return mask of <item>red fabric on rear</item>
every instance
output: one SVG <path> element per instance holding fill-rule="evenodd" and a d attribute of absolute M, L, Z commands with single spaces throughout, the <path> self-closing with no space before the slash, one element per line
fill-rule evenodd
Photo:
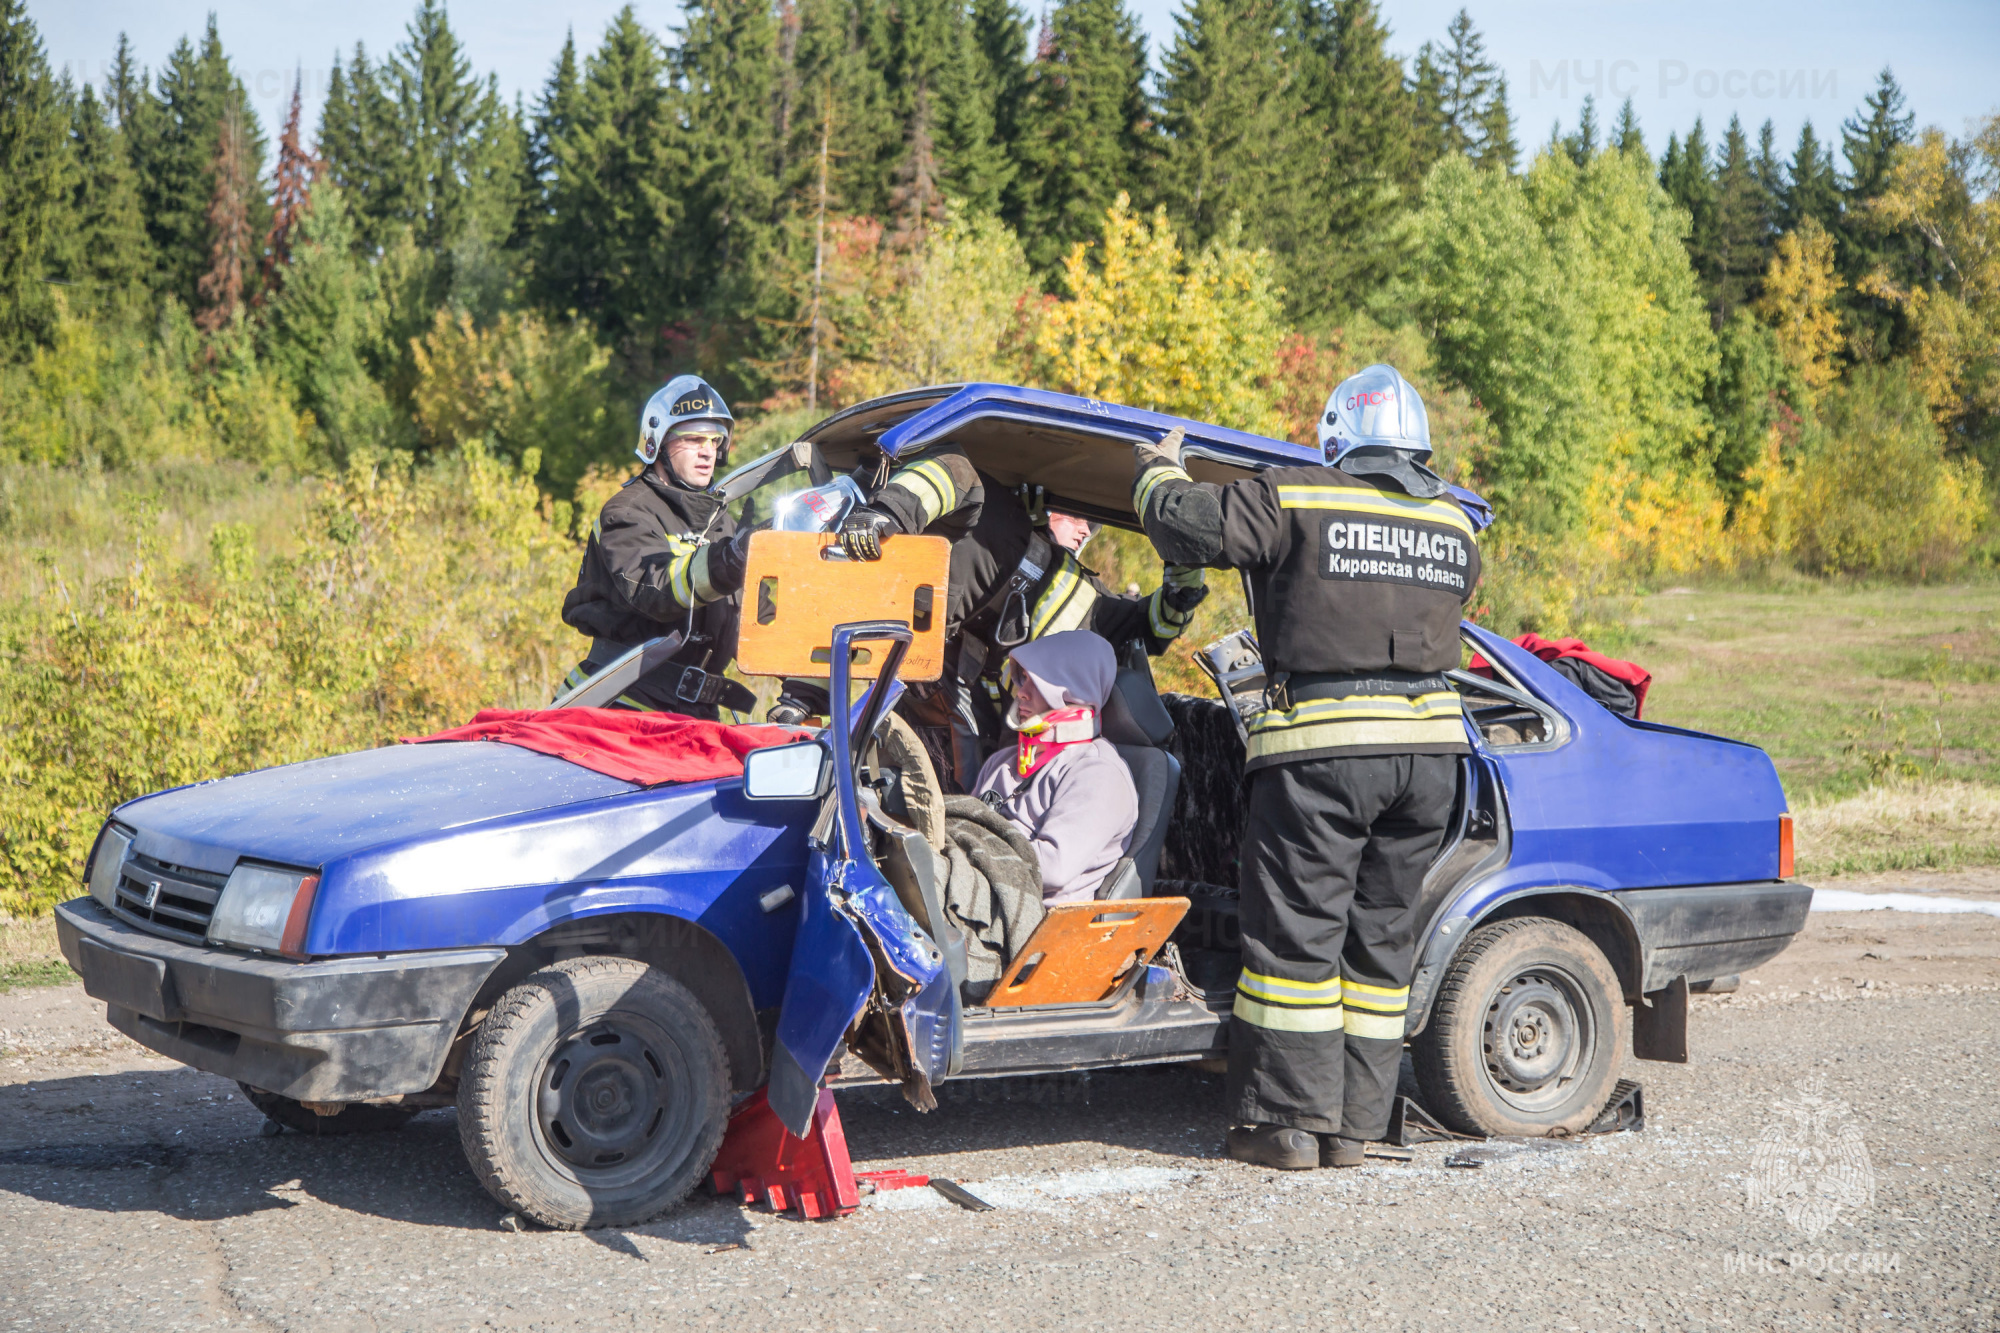
<path fill-rule="evenodd" d="M 1642 717 L 1645 699 L 1652 677 L 1648 670 L 1632 662 L 1610 658 L 1589 648 L 1587 644 L 1578 639 L 1546 640 L 1531 632 L 1516 637 L 1513 642 L 1548 663 L 1566 657 L 1575 657 L 1602 671 L 1631 688 L 1636 700 L 1635 716 Z M 1467 666 L 1475 674 L 1491 676 L 1490 666 L 1482 656 L 1475 654 Z"/>
<path fill-rule="evenodd" d="M 787 727 L 768 725 L 731 725 L 669 713 L 587 708 L 543 710 L 481 710 L 469 724 L 424 737 L 402 738 L 405 744 L 450 741 L 499 741 L 561 758 L 605 775 L 643 785 L 698 781 L 742 774 L 744 754 L 751 750 L 804 738 L 810 733 Z"/>

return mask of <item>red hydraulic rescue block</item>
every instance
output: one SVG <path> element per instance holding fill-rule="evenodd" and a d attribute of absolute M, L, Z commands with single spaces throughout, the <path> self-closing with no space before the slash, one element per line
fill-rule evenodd
<path fill-rule="evenodd" d="M 738 1193 L 746 1205 L 762 1204 L 779 1213 L 796 1209 L 803 1220 L 839 1217 L 856 1210 L 862 1190 L 878 1191 L 927 1185 L 929 1176 L 900 1171 L 854 1172 L 839 1115 L 831 1090 L 821 1089 L 806 1138 L 793 1136 L 769 1107 L 765 1092 L 761 1089 L 733 1112 L 710 1176 L 718 1194 Z"/>

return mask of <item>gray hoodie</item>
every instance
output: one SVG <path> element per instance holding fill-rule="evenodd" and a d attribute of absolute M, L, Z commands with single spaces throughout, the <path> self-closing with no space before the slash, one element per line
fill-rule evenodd
<path fill-rule="evenodd" d="M 987 759 L 975 786 L 975 794 L 1000 793 L 998 809 L 1029 836 L 1040 858 L 1045 903 L 1089 901 L 1116 863 L 1127 854 L 1138 815 L 1137 795 L 1130 772 L 1114 746 L 1100 735 L 1088 743 L 1064 748 L 1024 782 L 1018 775 L 1015 748 L 1005 747 Z M 1011 659 L 1034 680 L 1042 696 L 1056 707 L 1086 705 L 1101 711 L 1116 678 L 1116 656 L 1108 641 L 1086 629 L 1055 633 L 1012 650 Z"/>

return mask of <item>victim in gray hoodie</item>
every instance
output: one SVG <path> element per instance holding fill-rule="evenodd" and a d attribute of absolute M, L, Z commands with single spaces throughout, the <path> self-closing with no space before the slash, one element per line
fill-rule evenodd
<path fill-rule="evenodd" d="M 1138 815 L 1137 795 L 1130 772 L 1114 746 L 1102 734 L 1089 742 L 1065 747 L 1027 779 L 1019 778 L 1014 746 L 1003 747 L 985 762 L 975 787 L 975 795 L 999 794 L 998 810 L 1026 833 L 1038 851 L 1046 903 L 1089 901 L 1116 863 L 1127 854 Z M 1116 654 L 1107 640 L 1085 629 L 1055 633 L 1015 648 L 1010 655 L 1018 670 L 1026 671 L 1052 708 L 1086 705 L 1100 712 L 1116 680 Z"/>

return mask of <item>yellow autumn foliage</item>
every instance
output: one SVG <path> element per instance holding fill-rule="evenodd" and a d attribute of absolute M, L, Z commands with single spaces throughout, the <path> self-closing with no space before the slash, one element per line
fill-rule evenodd
<path fill-rule="evenodd" d="M 1046 381 L 1069 392 L 1281 437 L 1285 429 L 1265 381 L 1273 372 L 1282 335 L 1281 298 L 1269 253 L 1244 247 L 1234 227 L 1196 254 L 1184 252 L 1163 207 L 1147 218 L 1135 214 L 1123 192 L 1108 212 L 1099 242 L 1078 244 L 1063 263 L 1069 300 L 1051 300 L 1042 313 L 1034 341 Z"/>
<path fill-rule="evenodd" d="M 1776 333 L 1781 354 L 1813 394 L 1831 385 L 1839 372 L 1836 359 L 1845 345 L 1834 300 L 1844 284 L 1834 270 L 1834 240 L 1815 220 L 1808 218 L 1800 227 L 1781 236 L 1767 271 L 1759 311 Z"/>
<path fill-rule="evenodd" d="M 304 532 L 296 555 L 259 561 L 247 525 L 222 524 L 212 532 L 207 566 L 165 560 L 151 534 L 134 543 L 124 575 L 82 590 L 46 561 L 40 595 L 0 608 L 0 912 L 32 913 L 77 892 L 83 860 L 107 810 L 138 794 L 243 770 L 375 745 L 465 722 L 478 707 L 539 705 L 573 662 L 581 642 L 557 617 L 577 564 L 568 505 L 547 503 L 531 479 L 536 459 L 514 468 L 475 443 L 419 469 L 406 456 L 358 457 L 297 518 Z"/>

